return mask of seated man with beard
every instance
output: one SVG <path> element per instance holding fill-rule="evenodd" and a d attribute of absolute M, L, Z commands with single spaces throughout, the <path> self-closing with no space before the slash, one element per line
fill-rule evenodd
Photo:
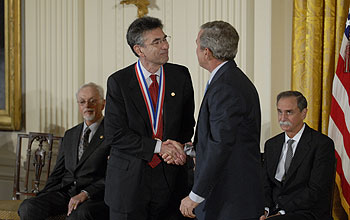
<path fill-rule="evenodd" d="M 23 201 L 18 211 L 19 215 L 22 220 L 43 220 L 51 216 L 67 213 L 67 219 L 96 220 L 100 219 L 103 220 L 109 219 L 109 211 L 104 202 L 104 180 L 108 156 L 110 151 L 109 147 L 104 143 L 104 127 L 102 110 L 104 109 L 105 103 L 103 88 L 93 83 L 88 83 L 80 87 L 76 95 L 80 111 L 85 121 L 66 131 L 60 148 L 55 168 L 49 177 L 44 189 L 40 191 L 36 197 L 30 198 Z"/>

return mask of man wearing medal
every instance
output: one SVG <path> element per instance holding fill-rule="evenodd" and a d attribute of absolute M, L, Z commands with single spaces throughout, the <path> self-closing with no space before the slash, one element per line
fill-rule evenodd
<path fill-rule="evenodd" d="M 110 219 L 127 220 L 149 220 L 182 219 L 181 214 L 178 209 L 182 197 L 188 193 L 186 156 L 182 147 L 169 140 L 174 140 L 181 143 L 185 143 L 191 141 L 194 125 L 194 96 L 191 78 L 187 68 L 179 65 L 168 63 L 168 36 L 162 31 L 163 25 L 159 19 L 150 17 L 137 18 L 129 27 L 127 34 L 127 41 L 133 52 L 139 59 L 136 63 L 116 72 L 109 77 L 107 84 L 107 89 L 105 117 L 105 133 L 107 144 L 111 146 L 111 151 L 107 169 L 106 181 L 105 200 L 110 208 Z M 161 155 L 169 155 L 172 164 L 168 164 L 161 159 Z"/>

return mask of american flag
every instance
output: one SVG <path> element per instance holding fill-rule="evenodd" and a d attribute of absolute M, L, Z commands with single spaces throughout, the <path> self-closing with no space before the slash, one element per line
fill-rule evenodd
<path fill-rule="evenodd" d="M 350 59 L 350 44 L 349 40 L 350 20 L 350 8 L 343 37 L 342 43 L 338 60 L 337 69 L 334 77 L 332 91 L 332 98 L 331 111 L 329 121 L 328 136 L 334 140 L 336 150 L 337 166 L 336 170 L 337 174 L 336 181 L 340 190 L 340 198 L 344 208 L 350 219 L 350 206 L 349 208 L 350 200 L 350 75 L 349 71 Z"/>

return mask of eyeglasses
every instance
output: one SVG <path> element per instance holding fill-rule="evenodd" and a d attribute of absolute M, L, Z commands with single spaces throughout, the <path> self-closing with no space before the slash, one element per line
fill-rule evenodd
<path fill-rule="evenodd" d="M 148 44 L 156 47 L 159 47 L 161 44 L 165 42 L 165 43 L 169 43 L 167 42 L 170 41 L 171 37 L 170 36 L 166 36 L 162 39 L 155 39 L 152 43 Z"/>
<path fill-rule="evenodd" d="M 87 100 L 85 100 L 81 99 L 76 102 L 81 106 L 85 106 L 83 105 L 88 104 L 90 106 L 95 106 L 98 102 L 100 100 L 92 99 L 94 98 Z"/>

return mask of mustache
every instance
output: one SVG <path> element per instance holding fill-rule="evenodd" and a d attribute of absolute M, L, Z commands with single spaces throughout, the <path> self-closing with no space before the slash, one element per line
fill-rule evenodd
<path fill-rule="evenodd" d="M 279 121 L 280 126 L 291 126 L 292 125 L 291 122 L 285 121 Z"/>
<path fill-rule="evenodd" d="M 84 112 L 93 111 L 95 110 L 92 108 L 85 108 L 83 112 L 86 113 Z"/>

